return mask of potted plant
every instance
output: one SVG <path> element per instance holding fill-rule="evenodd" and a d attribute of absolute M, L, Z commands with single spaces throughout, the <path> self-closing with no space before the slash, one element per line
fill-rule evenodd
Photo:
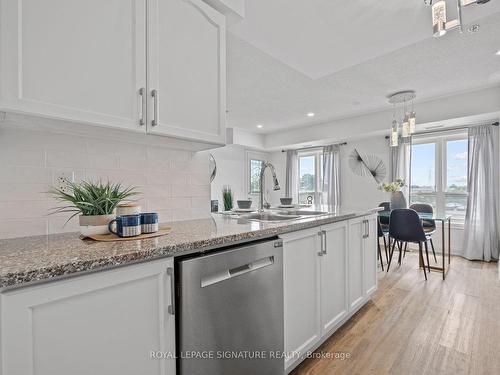
<path fill-rule="evenodd" d="M 115 218 L 115 208 L 121 202 L 137 194 L 138 194 L 133 187 L 123 188 L 120 183 L 83 181 L 78 183 L 67 181 L 62 181 L 61 187 L 53 188 L 49 192 L 58 202 L 67 203 L 67 205 L 56 208 L 50 214 L 65 212 L 72 213 L 68 221 L 75 216 L 80 215 L 79 220 L 81 235 L 86 236 L 97 234 L 108 234 L 108 223 Z"/>
<path fill-rule="evenodd" d="M 223 199 L 224 209 L 225 211 L 229 211 L 232 210 L 233 206 L 233 194 L 231 188 L 227 185 L 223 187 L 222 195 Z"/>
<path fill-rule="evenodd" d="M 407 208 L 407 202 L 405 197 L 401 190 L 402 188 L 406 186 L 405 181 L 401 179 L 396 179 L 398 180 L 388 183 L 383 183 L 379 186 L 379 190 L 383 190 L 383 191 L 391 193 L 391 209 L 403 208 Z"/>

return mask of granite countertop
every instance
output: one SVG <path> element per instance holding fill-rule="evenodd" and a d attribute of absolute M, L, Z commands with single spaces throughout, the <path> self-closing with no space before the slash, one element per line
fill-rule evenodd
<path fill-rule="evenodd" d="M 216 248 L 274 236 L 280 234 L 313 227 L 377 212 L 379 208 L 367 209 L 328 208 L 318 207 L 324 211 L 328 210 L 330 214 L 318 217 L 308 217 L 286 222 L 267 223 L 255 222 L 214 213 L 211 218 L 168 223 L 162 226 L 171 227 L 171 232 L 167 235 L 150 239 L 115 242 L 98 242 L 91 240 L 81 240 L 78 233 L 70 233 L 28 237 L 0 240 L 0 289 L 17 287 L 77 273 L 104 269 L 125 264 L 165 257 L 182 255 L 197 252 L 201 252 Z"/>

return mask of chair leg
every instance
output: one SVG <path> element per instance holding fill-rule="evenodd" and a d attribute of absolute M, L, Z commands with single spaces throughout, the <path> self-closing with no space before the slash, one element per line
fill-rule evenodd
<path fill-rule="evenodd" d="M 389 260 L 388 255 L 388 251 L 386 237 L 384 236 L 383 235 L 384 247 L 386 259 L 386 263 L 388 263 Z M 389 246 L 389 251 L 390 249 L 390 244 Z"/>
<path fill-rule="evenodd" d="M 428 248 L 428 243 L 429 242 L 425 241 L 425 249 L 427 261 L 427 264 L 429 273 L 431 272 L 430 267 L 429 255 Z"/>
<path fill-rule="evenodd" d="M 430 242 L 434 258 L 434 259 L 437 264 L 437 260 L 434 246 L 432 238 L 430 238 Z"/>
<path fill-rule="evenodd" d="M 380 259 L 380 263 L 381 265 L 382 271 L 384 271 L 383 258 L 382 258 L 380 242 L 378 238 L 377 242 L 378 248 L 378 258 Z"/>
<path fill-rule="evenodd" d="M 396 244 L 396 242 L 394 239 L 392 249 L 390 252 L 390 255 L 389 260 L 387 266 L 387 271 L 388 273 L 391 263 L 392 259 Z M 389 243 L 391 242 L 390 240 Z"/>
<path fill-rule="evenodd" d="M 420 260 L 423 266 L 422 268 L 423 268 L 425 280 L 427 280 L 427 276 L 425 266 L 423 255 L 422 248 L 422 242 L 419 242 L 419 254 Z"/>
<path fill-rule="evenodd" d="M 398 244 L 399 253 L 398 264 L 401 265 L 402 257 L 402 241 L 399 241 Z"/>
<path fill-rule="evenodd" d="M 405 257 L 408 247 L 408 242 L 406 242 L 405 245 L 404 249 L 403 258 Z"/>

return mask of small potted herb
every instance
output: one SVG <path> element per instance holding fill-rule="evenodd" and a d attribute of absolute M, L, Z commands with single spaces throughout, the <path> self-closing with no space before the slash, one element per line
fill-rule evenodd
<path fill-rule="evenodd" d="M 402 188 L 406 186 L 405 181 L 401 179 L 396 179 L 398 180 L 388 183 L 383 183 L 379 186 L 379 190 L 391 193 L 391 209 L 403 208 L 407 208 L 407 202 L 401 190 Z"/>
<path fill-rule="evenodd" d="M 233 206 L 233 194 L 231 188 L 227 185 L 223 187 L 222 195 L 224 206 L 224 210 L 227 211 L 228 211 L 232 210 Z"/>
<path fill-rule="evenodd" d="M 83 181 L 76 183 L 65 180 L 61 182 L 61 186 L 50 190 L 49 194 L 59 202 L 68 204 L 64 206 L 55 208 L 50 214 L 60 213 L 65 212 L 72 213 L 68 221 L 72 219 L 74 216 L 79 215 L 79 220 L 81 235 L 86 236 L 97 234 L 108 234 L 108 223 L 115 218 L 115 208 L 121 202 L 128 199 L 133 196 L 138 194 L 133 187 L 124 188 L 120 183 Z"/>

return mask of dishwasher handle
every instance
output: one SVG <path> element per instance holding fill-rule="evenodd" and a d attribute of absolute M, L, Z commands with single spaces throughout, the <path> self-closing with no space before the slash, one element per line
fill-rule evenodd
<path fill-rule="evenodd" d="M 203 288 L 235 277 L 270 266 L 274 264 L 274 256 L 269 256 L 243 265 L 212 274 L 208 276 L 202 278 L 201 283 L 201 287 Z"/>

